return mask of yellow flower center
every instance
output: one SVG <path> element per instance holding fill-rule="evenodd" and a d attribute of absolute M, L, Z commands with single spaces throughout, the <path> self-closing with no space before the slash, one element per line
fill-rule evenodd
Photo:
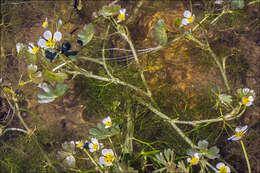
<path fill-rule="evenodd" d="M 95 151 L 97 151 L 99 146 L 98 145 L 96 142 L 95 145 L 94 143 L 92 149 Z"/>
<path fill-rule="evenodd" d="M 107 164 L 111 164 L 112 163 L 114 159 L 114 155 L 112 153 L 109 153 L 105 154 L 104 158 L 104 162 Z"/>
<path fill-rule="evenodd" d="M 222 166 L 221 168 L 220 166 L 219 173 L 227 173 L 228 169 L 224 166 Z"/>
<path fill-rule="evenodd" d="M 244 131 L 242 130 L 238 132 L 236 132 L 234 136 L 237 137 L 242 137 L 244 133 Z"/>
<path fill-rule="evenodd" d="M 124 13 L 120 13 L 117 18 L 119 21 L 124 21 L 125 19 L 125 14 Z"/>
<path fill-rule="evenodd" d="M 36 46 L 35 45 L 32 49 L 32 53 L 35 54 L 38 52 L 39 48 Z"/>
<path fill-rule="evenodd" d="M 48 22 L 46 21 L 44 21 L 44 23 L 42 25 L 43 28 L 46 28 L 48 26 Z"/>
<path fill-rule="evenodd" d="M 80 148 L 82 148 L 84 144 L 82 143 L 84 142 L 80 141 L 77 143 L 77 147 Z"/>
<path fill-rule="evenodd" d="M 192 157 L 192 160 L 191 158 L 190 162 L 192 165 L 196 165 L 198 162 L 198 158 L 196 157 Z"/>
<path fill-rule="evenodd" d="M 20 87 L 24 86 L 24 81 L 20 81 L 19 86 L 22 86 Z"/>
<path fill-rule="evenodd" d="M 189 18 L 188 16 L 188 22 L 191 23 L 193 22 L 194 18 L 194 16 L 192 14 Z"/>
<path fill-rule="evenodd" d="M 106 121 L 105 124 L 105 126 L 107 126 L 111 127 L 112 126 L 112 122 L 110 121 Z"/>
<path fill-rule="evenodd" d="M 242 104 L 246 105 L 246 103 L 247 105 L 250 101 L 249 97 L 242 97 Z"/>
<path fill-rule="evenodd" d="M 54 47 L 55 43 L 56 40 L 51 38 L 50 39 L 49 38 L 47 42 L 46 40 L 46 46 L 50 48 L 53 47 Z"/>

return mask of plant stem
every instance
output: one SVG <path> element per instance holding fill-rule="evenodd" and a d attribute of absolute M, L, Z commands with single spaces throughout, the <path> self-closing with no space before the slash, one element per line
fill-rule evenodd
<path fill-rule="evenodd" d="M 101 168 L 103 167 L 99 165 L 89 153 L 85 148 L 84 151 L 91 160 L 94 165 L 99 168 L 99 172 L 103 172 Z"/>
<path fill-rule="evenodd" d="M 241 145 L 243 150 L 246 161 L 248 169 L 248 172 L 251 173 L 251 169 L 250 164 L 246 150 L 244 144 L 242 140 L 240 140 Z"/>

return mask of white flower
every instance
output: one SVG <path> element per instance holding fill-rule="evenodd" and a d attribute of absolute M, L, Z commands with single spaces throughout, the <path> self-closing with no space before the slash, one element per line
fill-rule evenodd
<path fill-rule="evenodd" d="M 111 149 L 103 149 L 102 152 L 103 157 L 102 155 L 99 159 L 99 163 L 106 166 L 111 166 L 113 161 L 114 161 L 115 157 L 114 156 L 113 150 Z"/>
<path fill-rule="evenodd" d="M 244 95 L 246 96 L 247 95 L 255 96 L 255 94 L 254 90 L 250 90 L 249 88 L 243 88 L 243 90 L 242 90 Z"/>
<path fill-rule="evenodd" d="M 30 41 L 28 48 L 28 52 L 32 54 L 36 54 L 39 50 L 39 48 L 32 43 Z"/>
<path fill-rule="evenodd" d="M 42 27 L 45 29 L 48 27 L 48 20 L 46 16 L 44 23 L 43 21 Z"/>
<path fill-rule="evenodd" d="M 102 121 L 105 126 L 105 128 L 113 127 L 112 126 L 112 122 L 110 116 L 109 116 L 104 119 L 102 120 L 104 121 Z"/>
<path fill-rule="evenodd" d="M 16 46 L 17 53 L 19 54 L 20 51 L 25 47 L 23 43 L 17 43 Z"/>
<path fill-rule="evenodd" d="M 252 96 L 243 96 L 242 99 L 242 104 L 248 107 L 251 106 L 254 100 L 254 97 Z"/>
<path fill-rule="evenodd" d="M 218 170 L 217 169 L 216 173 L 231 173 L 231 171 L 229 167 L 224 164 L 224 163 L 221 162 L 217 164 L 216 167 Z"/>
<path fill-rule="evenodd" d="M 88 143 L 88 141 L 84 141 L 80 140 L 75 142 L 76 146 L 76 147 L 81 149 L 85 148 L 87 143 Z"/>
<path fill-rule="evenodd" d="M 59 42 L 62 38 L 62 36 L 61 32 L 57 31 L 55 32 L 53 36 L 52 35 L 51 31 L 48 30 L 44 32 L 43 37 L 44 38 L 40 38 L 38 42 L 38 46 L 44 48 L 44 49 L 49 48 L 54 48 L 55 45 L 58 40 Z"/>
<path fill-rule="evenodd" d="M 223 2 L 223 0 L 216 0 L 214 3 L 218 5 L 221 5 Z"/>
<path fill-rule="evenodd" d="M 187 25 L 193 22 L 195 18 L 195 15 L 190 12 L 189 10 L 185 10 L 183 14 L 184 18 L 182 19 L 182 23 L 183 25 Z"/>
<path fill-rule="evenodd" d="M 125 16 L 126 10 L 124 7 L 122 10 L 121 8 L 119 15 L 117 17 L 117 23 L 119 23 L 123 21 L 125 21 Z"/>
<path fill-rule="evenodd" d="M 191 158 L 187 158 L 187 161 L 193 165 L 194 165 L 198 164 L 199 160 L 199 154 L 198 153 L 194 153 L 194 154 Z"/>
<path fill-rule="evenodd" d="M 47 93 L 50 92 L 50 89 L 48 85 L 46 84 L 48 83 L 42 83 L 38 84 L 38 87 L 42 89 Z"/>
<path fill-rule="evenodd" d="M 36 72 L 37 70 L 37 65 L 29 64 L 31 65 L 28 65 L 27 69 L 28 67 L 28 70 Z"/>
<path fill-rule="evenodd" d="M 99 150 L 100 146 L 100 145 L 97 139 L 95 138 L 91 138 L 91 144 L 90 142 L 88 146 L 90 150 L 90 152 L 94 152 L 98 150 Z"/>
<path fill-rule="evenodd" d="M 246 124 L 245 126 L 239 127 L 238 126 L 235 130 L 236 133 L 232 136 L 227 139 L 230 140 L 236 141 L 241 139 L 244 134 L 245 134 L 248 129 L 248 127 Z"/>

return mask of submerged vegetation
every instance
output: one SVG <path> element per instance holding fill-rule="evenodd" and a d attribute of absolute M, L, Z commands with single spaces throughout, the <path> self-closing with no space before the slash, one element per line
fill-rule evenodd
<path fill-rule="evenodd" d="M 255 128 L 259 121 L 258 77 L 259 73 L 259 0 L 214 0 L 164 1 L 98 1 L 77 0 L 64 2 L 10 1 L 1 1 L 1 13 L 0 106 L 0 172 L 156 172 L 217 172 L 221 173 L 238 172 L 257 172 L 260 168 L 257 162 L 259 128 Z M 31 16 L 30 20 L 23 16 Z"/>

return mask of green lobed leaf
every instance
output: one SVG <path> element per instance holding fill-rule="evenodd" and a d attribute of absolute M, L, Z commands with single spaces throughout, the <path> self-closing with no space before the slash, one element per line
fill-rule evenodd
<path fill-rule="evenodd" d="M 49 81 L 58 82 L 62 82 L 68 78 L 67 74 L 63 73 L 55 73 L 48 70 L 45 70 L 43 73 L 43 75 L 45 79 L 45 80 Z"/>
<path fill-rule="evenodd" d="M 219 149 L 215 146 L 214 146 L 210 148 L 206 154 L 206 158 L 207 156 L 209 159 L 213 159 L 218 158 L 221 156 L 217 153 L 219 153 Z"/>
<path fill-rule="evenodd" d="M 153 34 L 155 38 L 157 43 L 160 45 L 166 45 L 167 43 L 167 38 L 166 27 L 163 19 L 159 19 L 154 25 L 154 29 Z"/>
<path fill-rule="evenodd" d="M 60 83 L 56 85 L 55 94 L 57 97 L 61 96 L 65 93 L 68 88 L 68 87 L 66 84 L 62 84 Z"/>
<path fill-rule="evenodd" d="M 82 29 L 78 34 L 79 39 L 83 42 L 83 46 L 90 42 L 94 35 L 94 25 L 91 23 L 84 25 L 83 29 Z"/>
<path fill-rule="evenodd" d="M 103 6 L 102 8 L 99 12 L 99 15 L 101 15 L 105 17 L 112 16 L 118 14 L 119 10 L 120 12 L 121 6 L 119 5 L 113 4 L 115 5 Z"/>
<path fill-rule="evenodd" d="M 203 141 L 199 141 L 198 144 L 199 149 L 203 151 L 206 151 L 208 147 L 208 142 L 205 140 L 201 140 Z"/>
<path fill-rule="evenodd" d="M 93 135 L 94 137 L 99 138 L 103 136 L 104 134 L 100 131 L 94 128 L 90 128 L 92 129 L 89 129 L 89 134 Z"/>
<path fill-rule="evenodd" d="M 244 0 L 232 0 L 231 3 L 231 8 L 234 9 L 240 9 L 244 8 L 245 5 Z"/>
<path fill-rule="evenodd" d="M 42 93 L 44 94 L 39 93 L 38 96 L 38 100 L 39 98 L 38 102 L 41 103 L 49 103 L 55 100 L 56 96 L 57 95 L 52 95 L 48 93 Z"/>

